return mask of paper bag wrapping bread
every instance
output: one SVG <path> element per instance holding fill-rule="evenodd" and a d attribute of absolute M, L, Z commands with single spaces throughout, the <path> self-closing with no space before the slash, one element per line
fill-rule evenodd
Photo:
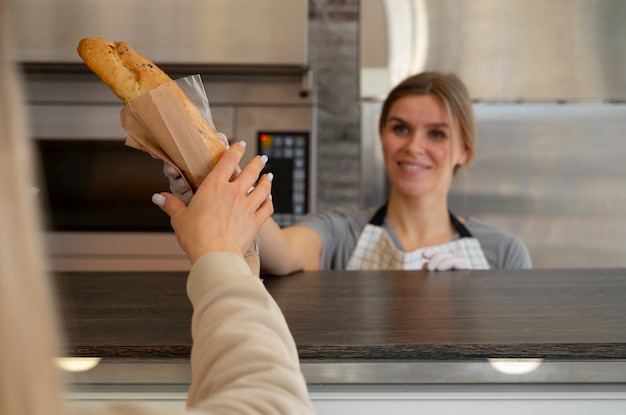
<path fill-rule="evenodd" d="M 122 113 L 122 125 L 129 134 L 128 145 L 148 152 L 179 168 L 191 186 L 195 190 L 213 167 L 227 148 L 210 122 L 200 112 L 194 103 L 172 79 L 152 61 L 135 50 L 126 42 L 113 42 L 97 37 L 88 37 L 80 40 L 77 49 L 79 55 L 87 65 L 118 97 L 126 106 Z"/>
<path fill-rule="evenodd" d="M 80 40 L 77 50 L 79 55 L 87 65 L 118 97 L 125 105 L 121 112 L 121 124 L 128 134 L 126 142 L 127 146 L 146 152 L 178 168 L 195 191 L 215 165 L 227 147 L 215 130 L 211 119 L 205 92 L 198 77 L 194 79 L 192 92 L 198 93 L 190 97 L 164 72 L 146 57 L 138 53 L 129 45 L 123 42 L 111 42 L 105 39 L 94 37 L 88 37 Z M 260 263 L 258 253 L 258 242 L 256 239 L 243 255 L 255 276 L 260 274 Z"/>
<path fill-rule="evenodd" d="M 189 118 L 190 111 L 176 99 L 178 92 L 173 84 L 167 84 L 156 88 L 128 102 L 121 111 L 121 124 L 128 134 L 125 144 L 130 147 L 146 152 L 166 162 L 179 168 L 191 186 L 194 191 L 212 169 L 218 159 L 206 150 L 206 145 L 198 136 L 198 131 Z M 254 275 L 260 275 L 260 263 L 258 249 L 258 243 L 256 239 L 244 254 L 245 259 Z M 198 108 L 208 122 L 212 124 L 207 102 L 205 106 Z M 202 100 L 203 91 L 198 91 L 199 97 L 191 97 L 192 100 Z"/>
<path fill-rule="evenodd" d="M 178 98 L 178 88 L 173 82 L 158 87 L 128 102 L 121 111 L 121 120 L 122 126 L 128 134 L 125 144 L 130 147 L 147 152 L 178 168 L 195 191 L 219 159 L 219 155 L 207 151 L 207 144 L 198 130 L 197 124 L 193 122 L 191 112 L 185 103 Z M 227 145 L 223 145 L 224 151 Z"/>

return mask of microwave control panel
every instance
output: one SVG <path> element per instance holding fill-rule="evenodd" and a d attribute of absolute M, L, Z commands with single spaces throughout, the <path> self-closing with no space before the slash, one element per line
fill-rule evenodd
<path fill-rule="evenodd" d="M 258 132 L 258 155 L 268 155 L 268 163 L 262 173 L 272 172 L 274 176 L 272 184 L 272 198 L 275 213 L 273 217 L 280 227 L 292 225 L 303 215 L 308 212 L 309 194 L 309 178 L 310 174 L 309 157 L 310 136 L 308 132 Z"/>

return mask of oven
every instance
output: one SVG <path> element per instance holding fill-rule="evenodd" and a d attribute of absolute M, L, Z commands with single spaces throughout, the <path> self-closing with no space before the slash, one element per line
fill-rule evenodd
<path fill-rule="evenodd" d="M 26 76 L 28 104 L 32 135 L 38 156 L 40 196 L 45 206 L 46 233 L 53 269 L 58 270 L 175 270 L 188 269 L 189 265 L 172 232 L 167 215 L 151 203 L 151 194 L 168 189 L 169 184 L 162 172 L 163 162 L 124 145 L 126 135 L 120 124 L 120 112 L 122 105 L 100 80 L 87 73 L 28 72 Z M 314 102 L 310 94 L 302 94 L 300 79 L 287 76 L 260 78 L 225 79 L 214 74 L 201 74 L 209 97 L 212 116 L 217 129 L 227 135 L 231 141 L 244 140 L 249 144 L 242 166 L 255 154 L 266 154 L 270 157 L 267 168 L 274 173 L 273 198 L 275 209 L 274 219 L 282 226 L 291 224 L 314 206 L 315 134 L 314 128 L 315 112 Z"/>
<path fill-rule="evenodd" d="M 200 73 L 206 90 L 215 127 L 232 140 L 245 140 L 248 145 L 243 164 L 256 154 L 268 154 L 268 168 L 276 176 L 273 183 L 274 219 L 282 226 L 289 225 L 315 207 L 316 149 L 316 96 L 308 63 L 308 2 L 304 0 L 285 2 L 278 0 L 192 0 L 184 2 L 165 0 L 154 7 L 152 0 L 138 0 L 131 3 L 114 0 L 61 0 L 45 4 L 35 0 L 24 0 L 14 4 L 19 58 L 23 66 L 32 139 L 37 150 L 39 171 L 40 201 L 44 204 L 47 243 L 52 269 L 59 271 L 86 271 L 187 270 L 190 266 L 171 229 L 168 216 L 150 202 L 152 193 L 168 190 L 169 185 L 162 172 L 162 162 L 123 144 L 127 135 L 120 125 L 121 101 L 81 62 L 75 48 L 82 37 L 99 36 L 111 40 L 124 40 L 153 60 L 173 78 Z M 49 36 L 34 36 L 36 27 Z"/>

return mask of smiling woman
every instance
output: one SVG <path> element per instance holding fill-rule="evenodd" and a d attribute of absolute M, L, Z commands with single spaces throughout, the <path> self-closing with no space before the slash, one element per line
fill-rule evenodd
<path fill-rule="evenodd" d="M 337 209 L 305 216 L 293 226 L 282 228 L 269 219 L 259 231 L 261 266 L 263 271 L 274 274 L 286 274 L 300 270 L 416 269 L 449 270 L 500 268 L 531 268 L 531 260 L 525 245 L 519 238 L 473 217 L 461 218 L 449 212 L 447 198 L 452 179 L 458 169 L 469 164 L 474 158 L 475 126 L 470 97 L 464 84 L 453 74 L 426 72 L 409 77 L 391 90 L 384 104 L 379 126 L 386 168 L 391 187 L 389 201 L 382 206 L 363 210 Z M 171 183 L 171 187 L 180 189 L 180 183 Z"/>
<path fill-rule="evenodd" d="M 470 97 L 464 84 L 455 75 L 426 72 L 407 78 L 390 91 L 382 107 L 379 127 L 386 170 L 391 189 L 388 202 L 376 211 L 361 233 L 347 265 L 347 269 L 415 269 L 426 268 L 430 270 L 459 269 L 518 268 L 530 267 L 531 262 L 525 246 L 519 239 L 474 218 L 458 218 L 448 210 L 447 197 L 454 174 L 473 160 L 475 144 L 475 125 Z"/>

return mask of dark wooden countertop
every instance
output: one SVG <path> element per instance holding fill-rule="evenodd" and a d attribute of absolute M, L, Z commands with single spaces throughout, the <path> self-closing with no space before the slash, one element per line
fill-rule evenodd
<path fill-rule="evenodd" d="M 560 270 L 472 271 L 431 273 L 404 271 L 366 272 L 362 271 L 304 272 L 284 277 L 265 277 L 265 284 L 283 310 L 294 336 L 302 359 L 408 359 L 412 360 L 535 357 L 558 359 L 626 359 L 626 269 L 604 269 L 582 270 L 564 269 Z M 188 358 L 191 345 L 190 327 L 191 307 L 185 293 L 186 273 L 95 272 L 56 274 L 69 355 L 78 356 Z"/>

